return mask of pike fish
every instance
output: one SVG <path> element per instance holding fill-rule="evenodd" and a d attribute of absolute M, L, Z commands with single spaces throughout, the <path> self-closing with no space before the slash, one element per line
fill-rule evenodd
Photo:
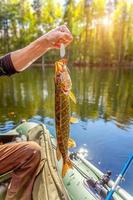
<path fill-rule="evenodd" d="M 71 79 L 68 70 L 67 65 L 67 61 L 66 59 L 62 59 L 55 63 L 55 121 L 56 127 L 57 147 L 56 151 L 57 159 L 58 160 L 60 160 L 62 156 L 63 162 L 62 172 L 62 176 L 63 178 L 68 170 L 68 169 L 72 168 L 72 164 L 70 159 L 68 155 L 68 148 L 74 147 L 75 146 L 75 142 L 70 137 L 69 139 L 70 125 L 70 99 L 72 99 L 76 104 L 76 100 L 75 97 L 71 91 L 72 85 Z"/>

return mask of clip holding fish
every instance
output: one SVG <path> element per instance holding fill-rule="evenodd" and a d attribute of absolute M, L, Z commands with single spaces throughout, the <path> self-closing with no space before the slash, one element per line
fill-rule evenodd
<path fill-rule="evenodd" d="M 65 45 L 62 43 L 61 42 L 60 49 L 60 56 L 62 59 L 65 55 Z"/>

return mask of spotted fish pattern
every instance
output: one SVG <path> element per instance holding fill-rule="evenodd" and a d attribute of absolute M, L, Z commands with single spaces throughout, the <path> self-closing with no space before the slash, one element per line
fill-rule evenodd
<path fill-rule="evenodd" d="M 56 131 L 57 143 L 57 147 L 56 151 L 57 159 L 60 160 L 62 156 L 63 161 L 62 176 L 64 177 L 66 173 L 69 168 L 72 168 L 72 164 L 69 158 L 68 154 L 68 150 L 69 146 L 73 146 L 72 142 L 73 143 L 72 139 L 69 139 L 70 125 L 70 94 L 72 86 L 71 79 L 68 70 L 67 65 L 66 67 L 67 61 L 64 59 L 62 59 L 55 63 L 55 117 Z"/>

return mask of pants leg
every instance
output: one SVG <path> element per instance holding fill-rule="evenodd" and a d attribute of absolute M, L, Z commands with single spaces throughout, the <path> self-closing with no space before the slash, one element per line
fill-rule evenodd
<path fill-rule="evenodd" d="M 41 149 L 39 145 L 37 143 L 29 141 L 30 142 L 23 142 L 10 144 L 0 145 L 0 174 L 2 174 L 11 170 L 13 170 L 13 173 L 12 178 L 7 191 L 6 200 L 31 200 L 32 189 L 36 174 L 41 158 Z"/>

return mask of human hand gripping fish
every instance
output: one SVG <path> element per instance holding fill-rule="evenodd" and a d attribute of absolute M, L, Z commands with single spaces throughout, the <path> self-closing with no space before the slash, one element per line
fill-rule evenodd
<path fill-rule="evenodd" d="M 57 159 L 57 160 L 63 159 L 62 176 L 63 177 L 65 176 L 68 170 L 68 169 L 72 168 L 72 164 L 68 154 L 68 148 L 76 146 L 75 142 L 70 138 L 69 139 L 70 127 L 70 98 L 75 104 L 76 102 L 76 101 L 75 97 L 71 91 L 72 85 L 71 79 L 69 73 L 69 71 L 67 65 L 67 59 L 63 58 L 65 55 L 65 49 L 64 44 L 61 44 L 60 53 L 60 55 L 62 59 L 56 62 L 55 65 L 55 121 L 56 127 L 57 147 L 56 151 Z"/>

